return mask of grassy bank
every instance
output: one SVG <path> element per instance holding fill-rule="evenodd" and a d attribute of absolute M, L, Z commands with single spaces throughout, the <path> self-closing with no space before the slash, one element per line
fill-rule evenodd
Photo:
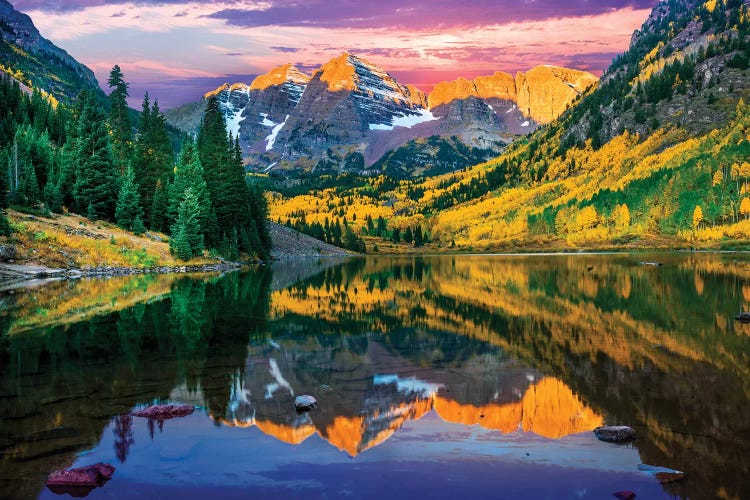
<path fill-rule="evenodd" d="M 0 238 L 0 244 L 10 244 L 16 248 L 15 263 L 20 264 L 30 264 L 57 268 L 118 267 L 131 267 L 138 268 L 163 266 L 215 264 L 219 259 L 204 257 L 195 258 L 188 262 L 180 261 L 170 254 L 168 236 L 161 233 L 146 232 L 142 235 L 136 235 L 107 222 L 98 221 L 94 222 L 76 215 L 61 215 L 39 216 L 8 210 L 7 215 L 14 232 L 11 236 Z"/>

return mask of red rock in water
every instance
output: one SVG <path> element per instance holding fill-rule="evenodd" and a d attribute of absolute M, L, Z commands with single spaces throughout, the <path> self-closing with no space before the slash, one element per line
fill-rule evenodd
<path fill-rule="evenodd" d="M 138 411 L 132 412 L 132 416 L 142 417 L 157 420 L 164 420 L 188 416 L 194 412 L 194 406 L 186 405 L 154 405 Z"/>
<path fill-rule="evenodd" d="M 630 491 L 621 491 L 619 492 L 613 493 L 615 497 L 621 500 L 631 500 L 635 498 L 636 498 L 636 494 L 634 492 Z"/>
<path fill-rule="evenodd" d="M 95 488 L 102 486 L 114 475 L 115 468 L 108 464 L 98 463 L 94 465 L 72 469 L 55 471 L 49 475 L 46 482 L 46 486 L 54 493 L 59 495 L 68 494 L 74 497 L 85 497 Z"/>

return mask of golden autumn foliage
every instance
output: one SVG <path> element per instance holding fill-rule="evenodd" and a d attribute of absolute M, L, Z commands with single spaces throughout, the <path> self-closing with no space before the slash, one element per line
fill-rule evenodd
<path fill-rule="evenodd" d="M 16 262 L 66 268 L 75 267 L 149 267 L 185 265 L 171 255 L 167 236 L 163 234 L 145 234 L 139 236 L 104 221 L 92 222 L 85 218 L 73 215 L 52 215 L 48 218 L 27 215 L 10 209 L 7 214 L 14 230 L 13 238 L 19 253 Z M 208 258 L 196 258 L 189 264 L 203 264 L 211 262 Z"/>
<path fill-rule="evenodd" d="M 329 221 L 334 216 L 344 217 L 356 233 L 365 234 L 365 219 L 383 217 L 390 230 L 422 224 L 430 234 L 432 250 L 471 249 L 476 251 L 497 249 L 606 247 L 628 245 L 682 246 L 696 241 L 690 230 L 712 229 L 698 239 L 704 246 L 741 234 L 734 226 L 741 211 L 739 190 L 746 191 L 750 178 L 750 165 L 744 158 L 738 161 L 746 147 L 750 118 L 743 100 L 739 101 L 735 117 L 726 126 L 699 137 L 691 137 L 683 130 L 674 127 L 658 129 L 644 137 L 625 131 L 597 149 L 588 141 L 538 165 L 524 164 L 531 145 L 521 141 L 498 158 L 467 170 L 418 181 L 398 181 L 394 187 L 381 188 L 389 183 L 384 177 L 369 179 L 367 185 L 346 190 L 329 189 L 287 199 L 279 195 L 271 196 L 270 208 L 272 220 L 294 223 L 304 217 L 308 223 Z M 545 173 L 540 181 L 513 181 L 507 173 L 505 183 L 483 195 L 461 202 L 453 202 L 438 210 L 431 207 L 459 191 L 481 182 L 501 167 L 519 168 L 521 172 L 539 168 Z M 641 193 L 631 194 L 632 185 L 647 191 L 649 179 L 662 179 L 660 191 L 645 199 Z M 699 197 L 686 214 L 679 199 L 686 189 Z M 607 192 L 617 202 L 602 207 L 596 196 Z M 696 205 L 701 205 L 700 223 L 692 224 Z M 368 247 L 383 246 L 378 239 L 366 236 Z M 412 250 L 404 245 L 387 245 L 389 251 Z M 702 179 L 707 177 L 704 184 L 692 185 L 683 179 Z M 538 223 L 550 214 L 540 231 Z"/>

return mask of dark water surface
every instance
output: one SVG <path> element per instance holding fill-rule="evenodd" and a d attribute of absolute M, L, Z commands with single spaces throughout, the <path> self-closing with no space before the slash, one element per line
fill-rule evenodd
<path fill-rule="evenodd" d="M 641 498 L 750 498 L 750 327 L 734 322 L 735 313 L 750 309 L 750 257 L 738 254 L 649 255 L 370 257 L 343 261 L 297 262 L 222 276 L 146 276 L 54 283 L 31 290 L 0 293 L 0 498 L 58 498 L 43 485 L 48 474 L 57 469 L 107 462 L 117 467 L 112 481 L 90 493 L 89 498 L 424 498 L 612 498 L 614 492 L 631 489 Z M 159 422 L 128 416 L 133 409 L 167 401 L 198 406 L 190 417 Z M 639 438 L 626 446 L 599 442 L 590 431 L 602 424 L 633 426 Z M 685 480 L 663 485 L 637 468 L 642 463 L 686 471 Z M 320 406 L 308 414 L 297 414 L 292 406 L 295 395 L 315 395 Z M 641 266 L 641 260 L 660 260 L 663 267 Z"/>

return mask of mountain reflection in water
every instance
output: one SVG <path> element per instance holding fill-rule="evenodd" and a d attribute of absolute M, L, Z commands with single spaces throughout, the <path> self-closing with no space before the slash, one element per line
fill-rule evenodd
<path fill-rule="evenodd" d="M 0 297 L 0 497 L 25 498 L 48 494 L 42 485 L 49 471 L 102 459 L 119 466 L 114 479 L 91 497 L 109 492 L 161 495 L 178 494 L 164 484 L 181 470 L 214 469 L 215 483 L 196 482 L 180 488 L 199 497 L 207 486 L 253 488 L 260 496 L 292 491 L 325 491 L 329 476 L 352 481 L 353 495 L 364 496 L 387 475 L 361 485 L 356 470 L 409 457 L 414 481 L 436 461 L 451 460 L 479 473 L 502 458 L 505 471 L 517 471 L 516 487 L 542 488 L 534 477 L 541 473 L 560 496 L 594 496 L 620 481 L 653 496 L 750 498 L 749 473 L 750 327 L 733 322 L 736 311 L 750 309 L 750 262 L 740 255 L 668 254 L 648 258 L 665 262 L 662 268 L 640 266 L 641 255 L 379 257 L 289 264 L 222 276 L 154 276 L 63 282 Z M 162 401 L 193 403 L 203 410 L 188 418 L 159 424 L 127 416 L 134 407 Z M 620 447 L 597 442 L 589 431 L 602 424 L 631 424 L 640 436 L 633 446 Z M 687 472 L 685 481 L 662 486 L 634 471 L 638 462 L 675 468 Z M 314 394 L 320 405 L 310 413 L 295 413 L 292 402 L 300 394 Z M 588 489 L 572 490 L 563 472 L 551 473 L 549 466 L 575 470 Z M 471 486 L 477 494 L 496 491 L 502 478 L 492 474 Z M 189 450 L 209 449 L 219 462 L 208 464 Z M 461 485 L 445 471 L 445 484 L 434 478 L 436 488 Z M 360 465 L 354 468 L 332 455 L 342 452 Z M 520 446 L 538 459 L 511 453 Z M 268 467 L 237 480 L 251 468 Z M 297 477 L 303 470 L 312 475 L 304 481 Z"/>

